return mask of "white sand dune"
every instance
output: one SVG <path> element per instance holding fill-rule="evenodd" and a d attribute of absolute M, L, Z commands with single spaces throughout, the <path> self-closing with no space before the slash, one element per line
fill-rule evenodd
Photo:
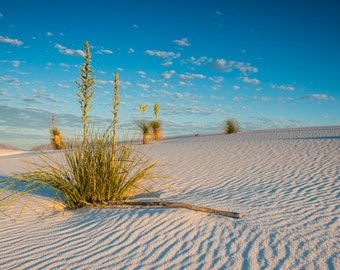
<path fill-rule="evenodd" d="M 340 126 L 256 131 L 230 135 L 210 135 L 169 139 L 156 144 L 144 146 L 145 151 L 162 160 L 163 167 L 173 178 L 169 180 L 175 187 L 159 191 L 163 201 L 179 201 L 224 210 L 237 211 L 243 213 L 243 218 L 237 220 L 183 209 L 167 208 L 127 208 L 93 209 L 85 208 L 75 211 L 59 211 L 54 209 L 52 200 L 36 195 L 19 218 L 20 204 L 0 213 L 0 269 L 340 269 Z M 0 157 L 0 175 L 4 176 L 21 170 L 20 158 L 31 160 L 38 158 L 34 153 L 22 155 Z"/>

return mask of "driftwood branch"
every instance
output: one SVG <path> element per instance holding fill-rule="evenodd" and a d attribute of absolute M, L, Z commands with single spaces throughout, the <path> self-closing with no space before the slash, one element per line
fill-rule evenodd
<path fill-rule="evenodd" d="M 238 219 L 242 218 L 242 214 L 237 212 L 233 212 L 218 210 L 210 208 L 197 206 L 189 204 L 178 202 L 163 202 L 159 201 L 155 202 L 130 201 L 111 201 L 105 203 L 105 206 L 110 206 L 114 207 L 123 206 L 137 206 L 158 207 L 168 207 L 185 208 L 191 210 L 197 211 L 214 214 L 228 217 Z"/>

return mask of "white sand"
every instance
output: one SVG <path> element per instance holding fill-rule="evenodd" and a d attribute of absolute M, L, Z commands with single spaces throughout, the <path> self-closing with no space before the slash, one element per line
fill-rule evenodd
<path fill-rule="evenodd" d="M 0 212 L 0 269 L 340 269 L 340 176 L 340 126 L 327 127 L 256 131 L 230 135 L 211 135 L 164 140 L 160 144 L 147 145 L 143 147 L 147 152 L 161 158 L 168 173 L 174 177 L 169 181 L 175 185 L 174 189 L 160 191 L 161 199 L 167 201 L 180 201 L 225 210 L 242 212 L 244 216 L 239 220 L 182 209 L 166 208 L 153 208 L 85 209 L 61 212 L 53 209 L 53 202 L 37 195 L 19 218 L 20 206 L 16 205 L 5 212 Z M 4 176 L 21 170 L 20 159 L 36 159 L 36 154 L 30 154 L 0 157 L 0 175 Z"/>

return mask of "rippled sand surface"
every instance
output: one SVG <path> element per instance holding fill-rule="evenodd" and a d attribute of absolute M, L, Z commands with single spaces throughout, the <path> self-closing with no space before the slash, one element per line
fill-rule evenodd
<path fill-rule="evenodd" d="M 207 135 L 167 139 L 159 143 L 143 146 L 143 151 L 160 160 L 162 166 L 172 177 L 168 185 L 158 192 L 162 201 L 179 201 L 224 210 L 242 212 L 243 218 L 238 220 L 184 209 L 166 208 L 125 208 L 95 209 L 85 208 L 75 211 L 60 211 L 51 199 L 37 195 L 30 201 L 19 218 L 20 204 L 15 205 L 5 212 L 0 212 L 0 269 L 340 269 L 340 126 L 253 131 L 229 135 Z M 20 171 L 20 159 L 36 160 L 36 154 L 27 154 L 0 157 L 0 175 L 5 176 L 14 171 Z"/>

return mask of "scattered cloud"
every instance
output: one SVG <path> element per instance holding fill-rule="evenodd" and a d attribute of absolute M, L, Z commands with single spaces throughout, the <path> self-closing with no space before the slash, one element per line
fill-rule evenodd
<path fill-rule="evenodd" d="M 51 37 L 49 36 L 53 36 L 55 35 L 51 32 L 47 32 L 46 35 L 46 36 Z"/>
<path fill-rule="evenodd" d="M 0 19 L 4 18 L 4 16 L 1 12 L 0 15 Z"/>
<path fill-rule="evenodd" d="M 142 71 L 137 71 L 137 75 L 138 73 L 141 77 L 142 78 L 146 78 L 146 72 Z"/>
<path fill-rule="evenodd" d="M 284 86 L 286 85 L 277 85 L 273 84 L 272 87 L 273 89 L 277 89 L 283 91 L 295 91 L 295 87 L 294 87 L 290 85 Z"/>
<path fill-rule="evenodd" d="M 128 53 L 131 54 L 135 52 L 135 49 L 133 48 L 129 48 Z"/>
<path fill-rule="evenodd" d="M 14 77 L 3 76 L 1 77 L 0 78 L 0 83 L 3 82 L 9 83 L 10 84 L 15 83 L 19 83 L 19 80 L 18 79 Z"/>
<path fill-rule="evenodd" d="M 141 83 L 137 83 L 137 87 L 138 86 L 144 89 L 145 90 L 149 89 L 150 87 L 150 85 L 142 84 Z"/>
<path fill-rule="evenodd" d="M 161 65 L 167 67 L 172 65 L 174 63 L 171 61 L 166 61 Z"/>
<path fill-rule="evenodd" d="M 237 85 L 234 85 L 233 88 L 235 90 L 239 90 L 241 88 Z"/>
<path fill-rule="evenodd" d="M 334 97 L 326 95 L 327 94 L 310 94 L 312 95 L 308 95 L 309 100 L 310 99 L 322 101 L 334 101 L 335 99 Z"/>
<path fill-rule="evenodd" d="M 112 80 L 96 80 L 96 84 L 98 88 L 102 88 L 102 86 L 105 86 L 110 84 L 113 85 L 114 83 L 114 81 Z"/>
<path fill-rule="evenodd" d="M 14 67 L 19 67 L 19 66 L 21 63 L 21 61 L 17 60 L 13 60 L 12 62 L 11 60 L 11 65 Z"/>
<path fill-rule="evenodd" d="M 67 69 L 71 68 L 69 67 L 71 66 L 65 63 L 61 63 L 58 65 Z"/>
<path fill-rule="evenodd" d="M 55 86 L 59 88 L 68 89 L 71 87 L 68 85 L 63 84 L 59 83 L 58 82 Z"/>
<path fill-rule="evenodd" d="M 75 56 L 84 56 L 84 52 L 81 50 L 79 50 L 69 49 L 59 44 L 57 44 L 56 43 L 55 48 L 57 48 L 59 52 L 66 55 Z"/>
<path fill-rule="evenodd" d="M 224 81 L 224 77 L 220 76 L 215 76 L 213 77 L 209 77 L 209 80 L 213 81 L 215 83 L 222 83 Z"/>
<path fill-rule="evenodd" d="M 19 46 L 23 45 L 23 42 L 17 39 L 13 39 L 6 37 L 0 35 L 0 42 L 5 43 L 11 44 L 11 45 L 15 46 Z"/>
<path fill-rule="evenodd" d="M 271 98 L 269 97 L 260 97 L 254 96 L 253 99 L 253 101 L 259 101 L 266 102 L 271 100 Z"/>
<path fill-rule="evenodd" d="M 180 81 L 185 82 L 190 82 L 195 79 L 197 78 L 202 79 L 206 78 L 206 76 L 202 74 L 194 74 L 187 72 L 184 74 L 180 74 L 179 77 Z"/>
<path fill-rule="evenodd" d="M 196 59 L 195 57 L 191 57 L 187 60 L 190 64 L 191 63 L 196 66 L 202 66 L 200 65 L 205 64 L 212 61 L 212 60 L 207 57 L 203 56 L 201 57 Z"/>
<path fill-rule="evenodd" d="M 187 38 L 183 38 L 179 40 L 173 40 L 173 42 L 179 46 L 183 47 L 184 46 L 188 46 L 192 45 L 188 43 L 188 39 Z"/>
<path fill-rule="evenodd" d="M 100 49 L 102 50 L 98 50 L 97 53 L 98 54 L 113 54 L 113 51 L 106 49 Z"/>
<path fill-rule="evenodd" d="M 165 71 L 162 75 L 163 78 L 166 79 L 170 79 L 176 72 L 173 70 L 169 71 Z"/>
<path fill-rule="evenodd" d="M 180 53 L 169 52 L 156 50 L 147 50 L 144 52 L 148 55 L 153 56 L 159 57 L 157 58 L 170 59 L 178 58 L 180 57 Z"/>
<path fill-rule="evenodd" d="M 139 27 L 139 25 L 135 24 L 133 24 L 132 27 L 138 29 Z"/>
<path fill-rule="evenodd" d="M 258 68 L 252 66 L 251 64 L 242 62 L 232 61 L 228 61 L 222 58 L 221 59 L 217 59 L 214 61 L 210 61 L 212 62 L 212 66 L 217 70 L 223 72 L 231 72 L 236 69 L 240 71 L 241 73 L 245 74 L 252 73 L 256 73 L 258 72 Z"/>
<path fill-rule="evenodd" d="M 259 80 L 254 78 L 255 79 L 247 78 L 249 77 L 244 77 L 243 81 L 246 83 L 258 85 L 256 84 L 260 84 L 260 81 Z"/>

